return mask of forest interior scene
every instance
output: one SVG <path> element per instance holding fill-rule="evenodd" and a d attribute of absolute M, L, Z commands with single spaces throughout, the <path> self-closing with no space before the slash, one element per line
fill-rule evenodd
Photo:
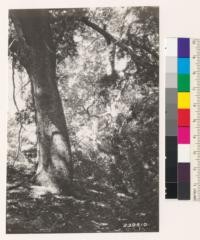
<path fill-rule="evenodd" d="M 9 9 L 8 55 L 9 71 L 9 102 L 7 144 L 7 196 L 6 233 L 69 233 L 98 232 L 157 232 L 159 228 L 159 196 L 158 145 L 159 113 L 159 7 L 109 7 L 105 8 L 31 9 Z"/>

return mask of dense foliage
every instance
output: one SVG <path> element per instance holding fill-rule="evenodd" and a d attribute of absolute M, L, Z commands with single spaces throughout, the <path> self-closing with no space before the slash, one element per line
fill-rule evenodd
<path fill-rule="evenodd" d="M 158 64 L 159 18 L 157 8 L 141 7 L 139 8 L 98 8 L 93 10 L 83 9 L 50 10 L 50 21 L 56 47 L 57 71 L 57 81 L 67 122 L 72 149 L 74 169 L 74 181 L 75 187 L 80 185 L 84 188 L 91 186 L 112 190 L 112 194 L 121 194 L 128 197 L 129 201 L 121 203 L 126 209 L 124 219 L 120 220 L 122 223 L 135 222 L 136 216 L 145 216 L 145 221 L 153 226 L 147 230 L 155 230 L 158 223 L 158 109 L 158 90 L 159 76 Z M 33 174 L 37 161 L 36 151 L 37 145 L 36 135 L 26 133 L 35 132 L 34 109 L 29 82 L 27 85 L 27 77 L 19 78 L 21 74 L 26 75 L 25 70 L 19 64 L 17 57 L 17 41 L 15 41 L 10 48 L 9 56 L 10 62 L 14 61 L 16 89 L 16 101 L 21 103 L 19 111 L 9 115 L 8 134 L 9 149 L 8 154 L 8 166 L 10 170 L 12 166 L 26 171 L 27 165 Z M 86 21 L 90 21 L 113 36 L 116 40 L 130 49 L 131 54 L 87 24 Z M 18 159 L 16 159 L 18 148 L 18 137 L 17 130 L 22 123 L 23 125 L 21 136 L 21 149 Z M 11 44 L 15 36 L 15 31 L 10 21 L 10 31 L 9 40 Z M 104 230 L 118 231 L 127 231 L 129 230 L 106 226 Z M 73 231 L 84 231 L 84 229 L 77 229 Z M 113 211 L 120 207 L 116 205 Z M 8 196 L 12 198 L 12 191 Z M 9 181 L 13 181 L 9 175 Z M 109 198 L 114 197 L 110 193 Z M 90 231 L 87 226 L 86 231 Z"/>

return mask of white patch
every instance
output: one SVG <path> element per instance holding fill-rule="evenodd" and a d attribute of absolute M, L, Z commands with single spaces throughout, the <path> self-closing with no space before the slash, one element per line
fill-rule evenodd
<path fill-rule="evenodd" d="M 103 192 L 98 191 L 91 189 L 90 189 L 87 191 L 99 194 L 103 194 Z"/>
<path fill-rule="evenodd" d="M 108 223 L 101 223 L 103 222 L 99 223 L 93 220 L 90 222 L 92 222 L 96 225 L 103 226 L 108 226 Z"/>
<path fill-rule="evenodd" d="M 128 196 L 123 193 L 117 193 L 117 196 L 123 198 L 133 199 L 131 198 L 133 197 Z"/>
<path fill-rule="evenodd" d="M 31 187 L 30 196 L 34 198 L 40 198 L 44 195 L 48 193 L 50 193 L 55 194 L 59 192 L 54 188 L 52 187 L 47 187 L 34 185 L 32 186 Z"/>
<path fill-rule="evenodd" d="M 56 149 L 55 153 L 56 155 L 56 152 L 59 152 L 59 154 L 65 154 L 66 150 L 66 146 L 64 140 L 63 142 L 63 138 L 60 134 L 56 134 L 54 135 L 53 136 L 53 150 L 52 148 L 53 152 L 55 148 Z M 53 155 L 54 153 L 54 152 L 52 153 Z"/>
<path fill-rule="evenodd" d="M 118 71 L 122 71 L 126 68 L 128 59 L 126 58 L 122 58 L 120 59 L 117 61 L 116 61 L 115 65 L 115 69 Z"/>

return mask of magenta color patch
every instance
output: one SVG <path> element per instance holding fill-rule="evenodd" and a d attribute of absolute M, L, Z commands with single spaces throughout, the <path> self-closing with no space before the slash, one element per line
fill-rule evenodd
<path fill-rule="evenodd" d="M 190 127 L 178 127 L 178 144 L 189 144 L 190 142 Z"/>

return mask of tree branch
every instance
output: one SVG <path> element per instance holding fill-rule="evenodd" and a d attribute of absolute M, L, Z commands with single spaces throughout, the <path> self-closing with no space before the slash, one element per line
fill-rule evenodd
<path fill-rule="evenodd" d="M 91 114 L 89 111 L 89 108 L 93 106 L 92 105 L 95 103 L 91 103 L 93 104 L 89 105 L 86 109 L 83 104 L 81 107 L 83 108 L 85 114 L 87 114 L 89 119 L 94 118 L 99 118 L 97 119 L 101 118 L 99 116 L 95 114 Z"/>
<path fill-rule="evenodd" d="M 12 76 L 13 90 L 13 101 L 16 108 L 17 112 L 20 112 L 19 108 L 16 101 L 15 92 L 16 88 L 15 83 L 15 63 L 13 59 L 12 61 Z"/>
<path fill-rule="evenodd" d="M 16 29 L 18 39 L 23 46 L 26 50 L 30 50 L 30 48 L 26 42 L 23 32 L 20 21 L 19 16 L 20 12 L 18 15 L 18 10 L 10 10 L 10 15 L 15 27 L 15 31 Z"/>
<path fill-rule="evenodd" d="M 13 59 L 12 64 L 12 74 L 13 90 L 13 98 L 14 104 L 16 108 L 18 113 L 20 114 L 20 111 L 16 101 L 15 92 L 16 87 L 15 84 L 15 62 Z M 21 115 L 19 115 L 20 117 L 20 126 L 18 134 L 18 145 L 17 154 L 13 162 L 13 168 L 15 164 L 15 163 L 18 158 L 21 151 L 21 132 L 23 127 L 22 118 L 21 120 Z"/>
<path fill-rule="evenodd" d="M 28 45 L 26 40 L 24 34 L 21 23 L 20 18 L 20 10 L 10 10 L 9 13 L 12 21 L 14 25 L 17 35 L 16 37 L 18 41 L 15 42 L 18 42 L 17 47 L 17 48 L 12 49 L 13 44 L 14 46 L 15 41 L 12 42 L 12 44 L 10 44 L 9 48 L 11 51 L 16 53 L 21 64 L 25 67 L 27 67 L 28 62 L 29 62 L 32 51 L 32 50 L 31 46 Z"/>
<path fill-rule="evenodd" d="M 10 44 L 9 43 L 8 49 L 10 49 L 16 40 L 17 39 L 13 39 Z"/>
<path fill-rule="evenodd" d="M 131 42 L 131 43 L 134 47 L 142 49 L 151 55 L 157 60 L 159 59 L 159 55 L 154 51 L 153 51 L 148 48 L 143 44 L 144 45 L 141 45 L 132 40 L 131 34 L 130 31 L 130 27 L 127 32 L 127 34 Z"/>
<path fill-rule="evenodd" d="M 111 42 L 126 52 L 132 59 L 135 64 L 137 69 L 141 65 L 141 61 L 133 49 L 124 43 L 119 39 L 117 39 L 108 32 L 105 30 L 101 28 L 96 24 L 88 20 L 88 18 L 84 17 L 83 17 L 79 19 L 79 20 L 89 27 L 90 27 L 102 35 L 105 39 L 107 43 L 111 43 Z M 134 42 L 131 40 L 132 45 L 138 48 L 140 48 L 150 54 L 157 60 L 159 59 L 159 55 L 155 52 L 150 50 L 145 46 Z"/>
<path fill-rule="evenodd" d="M 81 17 L 83 18 L 78 19 L 86 25 L 90 27 L 102 35 L 106 40 L 108 42 L 109 39 L 109 42 L 113 42 L 116 45 L 122 49 L 127 53 L 135 60 L 135 54 L 131 48 L 118 39 L 117 39 L 109 33 L 103 29 L 101 28 L 96 24 L 88 20 L 89 19 L 85 17 Z"/>

